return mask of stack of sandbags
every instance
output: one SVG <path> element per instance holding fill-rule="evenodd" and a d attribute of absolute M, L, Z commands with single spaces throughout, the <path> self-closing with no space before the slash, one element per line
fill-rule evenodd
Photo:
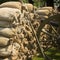
<path fill-rule="evenodd" d="M 39 20 L 45 20 L 49 18 L 50 15 L 51 17 L 51 13 L 53 16 L 53 8 L 51 7 L 42 7 L 42 8 L 37 10 L 36 12 L 40 17 L 41 19 Z M 51 39 L 50 38 L 50 36 L 49 36 L 43 32 L 41 32 L 40 36 L 41 38 L 40 39 L 42 43 L 41 44 L 43 48 L 47 48 L 46 47 L 48 48 L 51 47 L 52 42 L 47 40 Z M 49 32 L 51 32 L 51 28 L 50 25 L 46 24 L 43 28 Z M 43 23 L 43 22 L 42 21 L 42 23 Z M 50 43 L 49 44 L 49 42 L 50 42 Z"/>
<path fill-rule="evenodd" d="M 32 25 L 33 26 L 35 31 L 37 31 L 38 27 L 40 26 L 41 20 L 39 16 L 37 15 L 39 14 L 33 13 L 25 12 L 24 15 L 25 16 L 29 19 Z"/>
<path fill-rule="evenodd" d="M 21 11 L 24 10 L 31 12 L 33 12 L 34 8 L 35 10 L 38 9 L 31 4 L 29 3 L 22 3 L 15 1 L 9 1 L 11 2 L 6 2 L 1 4 L 0 7 L 1 8 L 6 7 L 11 8 L 15 8 L 21 10 Z"/>
<path fill-rule="evenodd" d="M 46 7 L 47 9 L 44 8 L 43 6 L 41 9 L 38 9 L 34 13 L 30 13 L 28 14 L 31 21 L 31 22 L 35 30 L 35 32 L 38 30 L 39 26 L 41 26 L 41 23 L 43 23 L 43 22 L 41 22 L 41 19 L 43 21 L 49 18 L 48 18 L 52 14 L 54 13 L 52 12 L 52 7 L 51 10 L 49 10 L 50 8 L 49 7 Z M 41 38 L 40 39 L 42 43 L 41 45 L 42 45 L 42 47 L 46 48 L 46 47 L 51 47 L 52 42 L 47 40 L 51 38 L 46 34 L 42 32 L 40 35 Z M 51 29 L 50 25 L 47 24 L 43 28 L 46 29 L 48 32 L 51 32 L 50 28 Z M 44 8 L 43 10 L 42 8 Z M 32 17 L 31 16 L 32 16 Z M 31 18 L 30 17 L 31 17 Z M 42 29 L 41 29 L 42 30 Z M 50 42 L 50 43 L 49 42 Z M 48 43 L 49 43 L 49 44 Z"/>
<path fill-rule="evenodd" d="M 43 22 L 41 22 L 40 16 L 38 16 L 38 14 L 36 14 L 33 16 L 33 14 L 30 13 L 30 16 L 29 17 L 34 16 L 31 18 L 31 22 L 34 28 L 35 33 L 37 34 L 37 31 L 40 25 L 41 26 L 41 23 L 43 23 Z M 46 40 L 50 37 L 47 34 L 43 33 L 42 31 L 40 35 L 41 38 L 40 39 L 41 40 L 40 43 L 43 48 L 46 48 L 46 47 L 48 48 L 48 47 L 51 47 L 51 45 L 52 44 L 51 41 Z M 45 27 L 42 27 L 48 31 L 49 31 L 50 27 L 48 24 L 45 25 Z M 43 14 L 41 18 L 45 16 Z M 44 20 L 45 18 L 43 18 Z M 44 13 L 45 14 L 45 13 Z M 41 29 L 42 30 L 42 29 Z M 50 42 L 50 43 L 49 42 Z M 49 43 L 49 44 L 48 43 Z"/>
<path fill-rule="evenodd" d="M 43 9 L 41 10 L 41 9 L 38 9 L 35 11 L 35 13 L 34 13 L 35 15 L 34 15 L 34 23 L 33 23 L 33 26 L 35 26 L 34 28 L 35 28 L 36 31 L 37 31 L 39 26 L 40 26 L 41 23 L 41 21 L 43 21 L 48 18 L 50 13 L 49 13 L 49 10 L 43 10 Z M 36 27 L 36 26 L 38 26 Z M 37 29 L 37 30 L 36 29 Z"/>
<path fill-rule="evenodd" d="M 32 12 L 34 8 L 33 5 L 29 4 L 22 5 L 22 6 L 24 9 L 22 10 L 26 9 L 25 13 L 26 11 L 29 12 L 29 14 L 28 13 L 25 17 L 24 11 L 21 15 L 21 11 L 20 7 L 21 7 L 20 3 L 17 2 L 14 3 L 14 2 L 7 2 L 2 4 L 1 3 L 0 7 L 4 7 L 5 8 L 0 8 L 0 35 L 1 37 L 0 38 L 1 42 L 0 40 L 0 45 L 1 47 L 0 46 L 1 51 L 0 50 L 1 55 L 0 56 L 3 56 L 5 60 L 6 59 L 10 60 L 8 59 L 13 60 L 28 60 L 26 59 L 32 57 L 32 56 L 37 54 L 37 48 L 38 48 L 36 43 L 36 39 L 33 32 L 30 24 L 29 21 L 31 21 L 32 24 L 35 30 L 34 29 L 35 33 L 37 31 L 39 26 L 40 26 L 41 20 L 42 19 L 48 18 L 49 14 L 50 14 L 49 10 L 35 10 L 37 11 L 34 13 L 30 13 L 31 12 Z M 30 20 L 28 20 L 27 18 L 29 17 Z M 2 46 L 4 48 L 1 49 Z M 0 58 L 0 59 L 4 59 L 2 58 Z M 16 7 L 15 4 L 15 3 L 16 3 Z M 37 15 L 34 14 L 36 13 Z M 7 45 L 7 49 L 6 47 Z M 5 42 L 2 42 L 3 41 Z"/>
<path fill-rule="evenodd" d="M 38 8 L 36 11 L 36 13 L 40 16 L 42 17 L 40 18 L 47 18 L 52 15 L 53 15 L 53 8 L 51 7 L 41 7 L 43 8 Z"/>
<path fill-rule="evenodd" d="M 49 14 L 49 10 L 37 10 L 36 12 L 40 17 L 43 21 L 45 19 L 48 18 Z"/>
<path fill-rule="evenodd" d="M 42 7 L 41 9 L 38 9 L 36 11 L 34 11 L 34 13 L 28 13 L 24 15 L 27 16 L 30 20 L 35 30 L 35 34 L 38 29 L 40 25 L 41 26 L 41 23 L 43 23 L 44 20 L 48 19 L 50 15 L 51 16 L 51 13 L 53 15 L 53 10 L 52 7 L 46 7 L 46 9 L 44 7 Z M 48 36 L 48 35 L 42 32 L 40 35 L 41 36 L 41 39 L 40 39 L 42 43 L 42 47 L 46 48 L 46 47 L 51 47 L 52 42 L 47 40 L 50 39 L 50 36 Z M 51 29 L 50 25 L 47 24 L 43 28 L 46 29 L 48 32 L 51 32 L 50 28 Z M 43 10 L 42 8 L 44 8 Z M 51 10 L 49 10 L 51 8 Z M 41 29 L 41 30 L 43 30 Z M 42 22 L 41 21 L 42 21 Z M 49 42 L 50 42 L 50 43 Z M 49 43 L 49 44 L 48 43 Z"/>
<path fill-rule="evenodd" d="M 10 60 L 8 59 L 13 60 L 27 60 L 27 58 L 31 58 L 33 55 L 37 54 L 37 48 L 36 39 L 33 32 L 29 22 L 29 20 L 24 17 L 23 13 L 21 14 L 20 10 L 13 8 L 0 8 L 0 59 L 4 60 L 2 59 Z"/>
<path fill-rule="evenodd" d="M 18 35 L 21 41 L 20 43 L 21 47 L 20 49 L 21 53 L 20 52 L 22 58 L 22 54 L 26 57 L 32 57 L 32 56 L 37 54 L 37 50 L 36 39 L 33 32 L 28 19 L 26 20 L 25 16 L 24 18 L 19 19 L 21 20 L 20 23 L 19 30 L 20 28 L 20 33 Z"/>
<path fill-rule="evenodd" d="M 9 60 L 10 58 L 9 57 L 11 57 L 11 60 L 13 60 L 11 56 L 15 56 L 15 57 L 18 57 L 18 53 L 17 53 L 18 51 L 16 50 L 16 48 L 19 49 L 20 47 L 19 47 L 20 45 L 14 42 L 13 44 L 13 39 L 14 39 L 14 37 L 16 37 L 16 33 L 17 31 L 16 31 L 16 27 L 17 27 L 16 25 L 17 25 L 17 23 L 18 21 L 17 21 L 18 20 L 17 17 L 19 17 L 19 15 L 21 14 L 20 10 L 14 8 L 0 8 L 0 60 L 8 59 Z M 12 52 L 15 52 L 15 53 Z M 17 56 L 14 55 L 17 55 Z M 15 50 L 14 49 L 15 49 Z M 15 54 L 16 53 L 16 54 Z"/>

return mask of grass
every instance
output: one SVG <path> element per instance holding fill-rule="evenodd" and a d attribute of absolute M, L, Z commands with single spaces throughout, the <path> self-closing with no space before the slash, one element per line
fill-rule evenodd
<path fill-rule="evenodd" d="M 44 60 L 44 58 L 34 57 L 33 60 Z"/>
<path fill-rule="evenodd" d="M 60 50 L 57 49 L 53 47 L 54 48 L 48 49 L 49 50 L 45 52 L 45 54 L 52 58 L 54 60 L 60 60 Z M 33 60 L 44 60 L 44 58 L 40 57 L 34 57 Z"/>

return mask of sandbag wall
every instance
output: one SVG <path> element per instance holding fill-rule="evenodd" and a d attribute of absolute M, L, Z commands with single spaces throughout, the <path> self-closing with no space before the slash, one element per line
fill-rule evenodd
<path fill-rule="evenodd" d="M 14 4 L 14 2 L 7 2 L 7 5 L 6 3 L 1 5 L 0 6 L 1 7 L 0 10 L 0 15 L 1 13 L 0 18 L 0 33 L 1 31 L 0 36 L 1 36 L 0 39 L 0 45 L 1 47 L 0 48 L 3 50 L 0 51 L 1 55 L 0 54 L 0 59 L 3 59 L 10 60 L 8 59 L 13 60 L 28 60 L 28 58 L 30 58 L 38 53 L 37 50 L 38 49 L 37 45 L 36 41 L 37 42 L 33 32 L 29 21 L 31 21 L 32 25 L 34 28 L 35 34 L 36 32 L 37 31 L 39 26 L 40 26 L 41 20 L 42 19 L 48 18 L 48 16 L 52 13 L 48 11 L 50 10 L 44 10 L 45 8 L 40 10 L 36 10 L 34 13 L 33 10 L 34 12 L 33 7 L 31 4 L 32 8 L 30 9 L 31 8 L 27 9 L 27 8 L 31 5 L 29 4 L 28 4 L 26 9 L 26 5 L 24 6 L 23 4 L 23 6 L 18 2 L 16 3 L 16 1 Z M 42 37 L 41 39 L 42 41 L 45 36 L 47 39 L 47 34 L 46 36 L 43 32 L 42 35 L 41 34 Z M 45 45 L 43 41 L 42 47 L 44 47 L 46 44 Z M 22 9 L 22 11 L 25 10 L 25 12 L 21 13 L 21 11 Z M 45 27 L 47 30 L 48 25 L 46 25 Z M 18 4 L 16 6 L 15 3 Z M 21 5 L 23 8 L 21 9 Z M 46 42 L 45 39 L 44 41 Z M 12 3 L 12 5 L 10 4 Z M 20 7 L 19 5 L 20 4 Z M 26 14 L 27 13 L 29 14 Z M 48 29 L 49 31 L 49 28 Z"/>
<path fill-rule="evenodd" d="M 40 27 L 42 22 L 43 24 L 43 21 L 47 19 L 52 15 L 53 15 L 53 8 L 51 7 L 41 7 L 43 8 L 38 8 L 34 13 L 30 13 L 29 18 L 31 19 L 31 22 L 37 34 L 37 31 L 39 27 L 39 25 Z M 52 41 L 48 39 L 51 39 L 49 38 L 51 37 L 46 34 L 42 32 L 41 31 L 40 38 L 42 47 L 46 49 L 46 48 L 50 48 L 52 45 Z M 45 29 L 49 32 L 53 32 L 50 30 L 52 30 L 50 26 L 50 25 L 47 24 L 42 28 Z M 30 18 L 30 17 L 31 17 L 32 18 Z M 41 30 L 42 30 L 42 29 L 41 28 Z"/>
<path fill-rule="evenodd" d="M 13 38 L 16 38 L 16 32 L 17 34 L 16 27 L 16 20 L 14 15 L 13 14 L 17 15 L 16 11 L 17 12 L 21 13 L 20 12 L 20 11 L 16 9 L 8 8 L 0 8 L 0 60 L 5 60 L 3 59 L 8 60 L 15 60 L 18 56 L 18 50 L 20 47 L 20 45 L 19 44 L 15 42 L 13 44 L 13 39 L 16 40 Z M 17 47 L 17 51 L 16 49 Z M 15 57 L 14 58 L 14 56 L 15 56 Z"/>
<path fill-rule="evenodd" d="M 20 27 L 19 27 L 21 31 L 19 35 L 18 33 L 21 43 L 20 42 L 21 48 L 20 49 L 21 53 L 19 54 L 23 54 L 25 57 L 30 58 L 35 55 L 37 54 L 37 48 L 38 48 L 36 43 L 36 39 L 33 32 L 29 22 L 30 21 L 25 18 L 26 17 L 21 17 L 23 18 L 19 20 L 21 20 L 20 23 Z M 27 58 L 26 60 L 28 60 Z M 21 55 L 21 57 L 22 57 L 22 56 Z"/>
<path fill-rule="evenodd" d="M 52 15 L 53 15 L 53 8 L 51 7 L 43 7 L 39 9 L 38 8 L 37 12 L 40 17 L 41 20 L 43 21 L 47 19 Z M 46 34 L 43 32 L 41 32 L 40 37 L 41 46 L 46 49 L 50 48 L 51 46 L 52 48 L 52 41 L 50 40 L 50 36 Z M 51 26 L 48 24 L 44 24 L 46 25 L 42 28 L 44 29 L 51 33 L 52 31 Z M 43 23 L 42 21 L 41 23 Z"/>
<path fill-rule="evenodd" d="M 35 33 L 37 34 L 37 31 L 40 25 L 41 27 L 41 23 L 43 23 L 44 22 L 41 22 L 47 19 L 51 16 L 53 15 L 53 8 L 51 7 L 43 7 L 41 8 L 37 8 L 36 10 L 32 10 L 35 12 L 29 12 L 25 11 L 25 16 L 27 16 L 29 20 L 30 20 L 32 25 L 34 28 Z M 48 39 L 50 39 L 50 36 L 49 36 L 43 32 L 42 31 L 40 35 L 41 39 L 40 37 L 41 42 L 41 46 L 46 49 L 46 48 L 50 48 L 52 45 L 52 41 Z M 45 29 L 49 32 L 53 32 L 50 30 L 52 30 L 50 25 L 47 24 L 42 28 Z M 26 7 L 26 6 L 25 5 L 25 7 Z M 41 28 L 41 30 L 42 30 L 42 29 Z"/>
<path fill-rule="evenodd" d="M 0 59 L 5 60 L 3 59 L 10 60 L 8 59 L 13 60 L 19 60 L 17 59 L 21 60 L 19 59 L 23 60 L 27 60 L 27 58 L 31 58 L 33 56 L 37 54 L 37 48 L 36 39 L 33 32 L 28 19 L 25 18 L 23 13 L 21 13 L 19 9 L 11 8 L 0 8 Z"/>

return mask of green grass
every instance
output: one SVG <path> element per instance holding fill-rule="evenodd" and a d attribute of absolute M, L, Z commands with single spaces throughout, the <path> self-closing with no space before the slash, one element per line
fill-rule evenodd
<path fill-rule="evenodd" d="M 50 48 L 52 49 L 47 49 L 49 50 L 45 52 L 46 55 L 50 57 L 54 60 L 60 60 L 60 50 L 59 50 L 55 48 Z M 44 60 L 44 58 L 38 57 L 34 57 L 33 60 Z"/>
<path fill-rule="evenodd" d="M 33 60 L 44 60 L 44 58 L 34 57 Z"/>

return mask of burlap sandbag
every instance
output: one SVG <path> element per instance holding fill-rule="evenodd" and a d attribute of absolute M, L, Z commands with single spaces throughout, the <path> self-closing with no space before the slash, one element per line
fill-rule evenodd
<path fill-rule="evenodd" d="M 12 37 L 15 36 L 14 32 L 16 31 L 14 31 L 10 28 L 0 28 L 0 35 L 10 38 L 8 37 Z"/>
<path fill-rule="evenodd" d="M 0 37 L 0 47 L 3 47 L 8 45 L 9 41 L 9 39 L 5 37 L 1 36 Z"/>
<path fill-rule="evenodd" d="M 11 8 L 0 8 L 0 21 L 1 21 L 14 22 L 12 21 L 17 20 L 16 18 L 20 16 L 21 12 L 19 9 Z"/>
<path fill-rule="evenodd" d="M 51 7 L 42 7 L 41 9 L 45 10 L 49 10 L 50 14 L 51 13 L 53 12 L 53 8 Z"/>
<path fill-rule="evenodd" d="M 12 8 L 16 8 L 21 10 L 21 5 L 23 5 L 19 2 L 12 1 L 10 2 L 6 2 L 0 5 L 0 7 L 7 7 Z"/>
<path fill-rule="evenodd" d="M 23 5 L 23 6 L 27 11 L 32 12 L 33 12 L 34 6 L 32 4 L 26 3 L 24 4 Z M 24 9 L 23 8 L 23 10 L 24 10 Z"/>
<path fill-rule="evenodd" d="M 37 10 L 36 13 L 38 13 L 40 15 L 49 15 L 50 11 L 49 13 L 49 10 Z"/>
<path fill-rule="evenodd" d="M 5 27 L 6 28 L 12 26 L 12 23 L 11 23 L 4 21 L 0 21 L 0 27 Z"/>
<path fill-rule="evenodd" d="M 13 48 L 12 45 L 9 45 L 9 46 L 2 48 L 0 46 L 0 57 L 7 57 L 11 55 L 12 49 Z"/>

